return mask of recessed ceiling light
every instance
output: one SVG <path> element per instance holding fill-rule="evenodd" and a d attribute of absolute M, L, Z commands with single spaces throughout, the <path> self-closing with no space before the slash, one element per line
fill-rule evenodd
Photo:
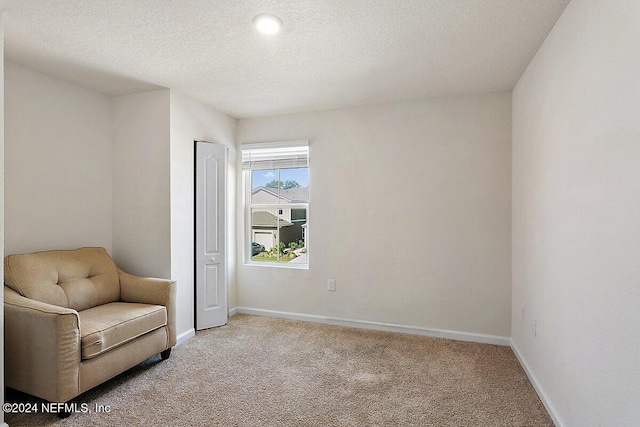
<path fill-rule="evenodd" d="M 274 34 L 280 31 L 282 24 L 281 19 L 274 15 L 270 14 L 260 14 L 253 18 L 253 22 L 257 29 L 261 32 L 265 34 Z"/>

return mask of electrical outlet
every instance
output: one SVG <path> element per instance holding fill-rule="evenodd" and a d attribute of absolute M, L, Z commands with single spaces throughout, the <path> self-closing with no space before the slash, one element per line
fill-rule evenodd
<path fill-rule="evenodd" d="M 537 337 L 537 321 L 534 317 L 533 322 L 533 336 L 536 337 Z"/>
<path fill-rule="evenodd" d="M 335 291 L 336 289 L 336 280 L 334 279 L 328 279 L 327 286 L 327 290 L 330 291 Z"/>

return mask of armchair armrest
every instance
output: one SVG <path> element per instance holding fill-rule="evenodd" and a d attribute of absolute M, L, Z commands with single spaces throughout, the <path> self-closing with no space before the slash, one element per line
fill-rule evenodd
<path fill-rule="evenodd" d="M 164 279 L 150 278 L 135 276 L 118 269 L 120 284 L 121 301 L 139 303 L 161 305 L 166 307 L 167 313 L 167 325 L 169 334 L 169 338 L 167 348 L 174 346 L 176 342 L 176 299 L 177 285 L 176 281 Z"/>
<path fill-rule="evenodd" d="M 5 286 L 4 295 L 5 373 L 5 382 L 7 386 L 39 397 L 52 402 L 65 402 L 79 394 L 79 369 L 81 354 L 79 320 L 77 311 L 29 299 Z"/>

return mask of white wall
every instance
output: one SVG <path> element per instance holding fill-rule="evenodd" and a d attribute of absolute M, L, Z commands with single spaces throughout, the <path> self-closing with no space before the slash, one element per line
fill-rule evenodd
<path fill-rule="evenodd" d="M 5 151 L 5 252 L 9 254 L 51 249 L 69 249 L 85 246 L 103 246 L 111 252 L 112 228 L 111 164 L 112 110 L 111 101 L 108 97 L 7 61 L 5 65 L 6 140 Z"/>
<path fill-rule="evenodd" d="M 105 246 L 119 267 L 133 274 L 178 280 L 178 334 L 188 332 L 193 326 L 193 259 L 194 241 L 193 226 L 194 166 L 193 143 L 196 139 L 222 143 L 230 147 L 229 190 L 229 236 L 235 236 L 236 179 L 235 120 L 175 92 L 165 89 L 111 98 L 7 61 L 6 66 L 7 143 L 6 148 L 6 253 L 18 253 L 57 248 L 74 248 L 82 246 Z M 236 306 L 235 258 L 231 257 L 229 280 L 229 305 Z M 235 240 L 230 245 L 230 253 L 235 253 Z"/>
<path fill-rule="evenodd" d="M 227 236 L 235 236 L 236 222 L 235 198 L 236 184 L 236 160 L 235 135 L 236 121 L 232 118 L 179 93 L 171 89 L 170 94 L 170 162 L 171 186 L 171 277 L 178 281 L 179 289 L 177 299 L 180 310 L 177 322 L 178 334 L 183 333 L 194 327 L 194 184 L 194 140 L 220 143 L 230 147 L 229 154 L 227 217 Z M 229 278 L 229 306 L 233 308 L 236 304 L 235 267 L 235 243 L 232 238 L 229 245 Z"/>
<path fill-rule="evenodd" d="M 550 401 L 558 425 L 581 427 L 626 427 L 640 426 L 640 85 L 640 4 L 637 0 L 572 0 L 513 91 L 513 342 Z M 537 338 L 533 337 L 532 318 L 537 319 Z M 525 317 L 521 319 L 521 308 L 525 306 Z"/>
<path fill-rule="evenodd" d="M 171 278 L 170 162 L 170 97 L 168 88 L 136 94 L 114 97 L 113 180 L 113 256 L 117 265 L 129 273 L 145 276 Z"/>
<path fill-rule="evenodd" d="M 310 270 L 296 270 L 244 265 L 242 253 L 244 232 L 240 223 L 238 246 L 238 305 L 242 307 L 364 320 L 510 337 L 511 189 L 510 185 L 511 93 L 436 99 L 420 102 L 253 119 L 241 119 L 238 123 L 238 141 L 242 143 L 310 139 Z M 337 291 L 328 292 L 326 287 L 327 278 L 337 279 Z"/>
<path fill-rule="evenodd" d="M 4 260 L 4 144 L 4 104 L 5 94 L 4 87 L 5 83 L 4 76 L 4 12 L 0 12 L 0 258 Z M 4 310 L 0 310 L 0 403 L 4 405 Z M 0 414 L 0 425 L 5 427 L 4 418 L 4 410 Z M 3 296 L 3 291 L 0 295 L 0 303 L 4 308 Z M 4 278 L 4 262 L 0 268 L 0 272 Z"/>
<path fill-rule="evenodd" d="M 230 158 L 235 164 L 235 120 L 172 90 L 163 89 L 142 93 L 115 97 L 113 173 L 113 249 L 115 262 L 125 270 L 138 275 L 168 278 L 178 281 L 177 304 L 177 335 L 188 333 L 194 325 L 194 140 L 204 140 L 221 143 L 231 147 Z M 235 228 L 235 167 L 230 167 L 230 223 Z M 235 266 L 232 265 L 230 276 L 230 299 L 235 303 Z"/>

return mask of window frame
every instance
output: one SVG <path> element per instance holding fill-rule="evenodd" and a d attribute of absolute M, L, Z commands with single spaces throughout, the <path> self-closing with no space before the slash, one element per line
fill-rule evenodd
<path fill-rule="evenodd" d="M 255 204 L 251 202 L 252 194 L 252 180 L 251 173 L 262 168 L 250 169 L 241 167 L 242 175 L 243 201 L 242 206 L 244 211 L 243 240 L 244 265 L 274 268 L 279 268 L 308 270 L 310 265 L 310 259 L 309 252 L 310 240 L 308 231 L 310 220 L 310 189 L 311 185 L 310 180 L 310 176 L 308 176 L 308 195 L 306 203 L 293 203 Z M 303 231 L 303 237 L 306 233 L 306 263 L 295 263 L 272 261 L 253 261 L 252 254 L 253 229 L 252 224 L 252 211 L 257 208 L 266 209 L 305 209 L 306 213 L 306 230 Z M 261 143 L 241 144 L 240 151 L 249 150 L 277 148 L 298 147 L 304 146 L 308 148 L 308 141 L 304 140 L 298 141 L 290 141 L 271 143 Z M 309 154 L 307 154 L 307 166 L 275 167 L 271 169 L 282 170 L 298 168 L 307 168 L 308 173 L 310 170 Z M 242 153 L 239 158 L 242 165 Z M 277 215 L 279 219 L 280 214 Z"/>

